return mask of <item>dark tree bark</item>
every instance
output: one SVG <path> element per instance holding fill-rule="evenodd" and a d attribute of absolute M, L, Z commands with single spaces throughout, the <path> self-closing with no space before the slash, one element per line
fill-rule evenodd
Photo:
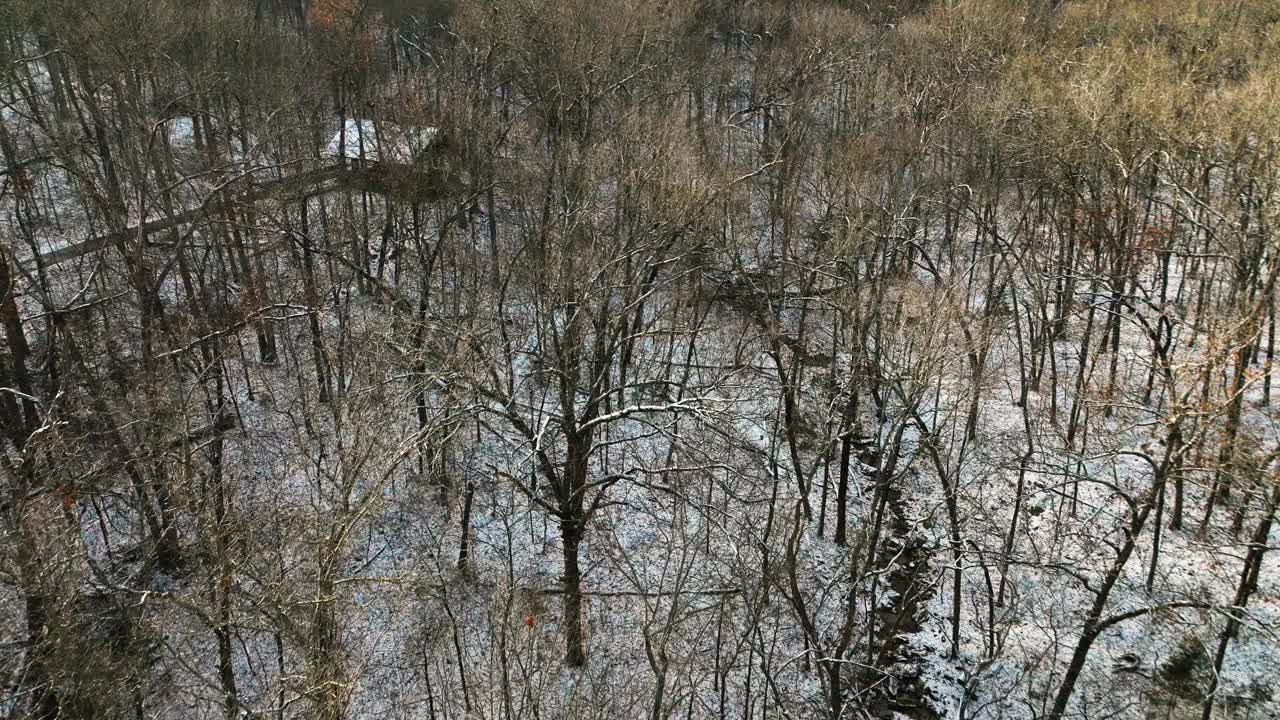
<path fill-rule="evenodd" d="M 1218 680 L 1230 643 L 1238 634 L 1243 614 L 1251 597 L 1256 590 L 1263 559 L 1268 547 L 1268 539 L 1277 510 L 1280 506 L 1280 485 L 1272 489 L 1262 518 L 1256 528 L 1249 545 L 1226 626 L 1220 638 L 1213 660 L 1213 671 L 1210 675 L 1208 693 L 1202 709 L 1201 720 L 1211 720 L 1219 685 Z"/>

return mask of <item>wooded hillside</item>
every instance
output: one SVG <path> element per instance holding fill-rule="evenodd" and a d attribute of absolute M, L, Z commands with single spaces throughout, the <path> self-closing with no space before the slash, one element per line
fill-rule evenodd
<path fill-rule="evenodd" d="M 1158 720 L 1280 716 L 1280 575 L 1271 556 L 1280 492 L 1280 390 L 1274 387 L 1280 239 L 1280 6 L 1271 0 L 905 0 L 896 3 L 838 0 L 4 0 L 0 15 L 0 718 L 455 719 L 717 718 Z"/>

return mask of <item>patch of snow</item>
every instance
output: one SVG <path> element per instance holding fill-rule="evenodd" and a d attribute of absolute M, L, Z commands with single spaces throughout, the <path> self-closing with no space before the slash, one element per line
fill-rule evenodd
<path fill-rule="evenodd" d="M 387 122 L 377 122 L 366 119 L 347 119 L 343 127 L 333 135 L 325 149 L 327 156 L 402 163 L 410 163 L 430 147 L 438 134 L 438 129 L 433 127 L 407 127 Z"/>

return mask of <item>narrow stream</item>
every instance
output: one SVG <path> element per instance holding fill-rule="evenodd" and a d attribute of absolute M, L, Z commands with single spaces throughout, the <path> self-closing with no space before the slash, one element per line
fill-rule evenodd
<path fill-rule="evenodd" d="M 931 582 L 929 558 L 919 539 L 912 537 L 911 525 L 907 520 L 900 480 L 887 488 L 888 527 L 889 533 L 881 550 L 881 564 L 896 558 L 896 563 L 884 580 L 884 585 L 893 593 L 893 602 L 876 609 L 875 644 L 880 648 L 878 670 L 890 676 L 877 685 L 868 709 L 875 717 L 887 720 L 899 720 L 904 717 L 913 720 L 938 720 L 939 716 L 928 701 L 928 691 L 921 676 L 922 659 L 907 641 L 907 636 L 921 631 L 921 615 L 927 611 Z"/>

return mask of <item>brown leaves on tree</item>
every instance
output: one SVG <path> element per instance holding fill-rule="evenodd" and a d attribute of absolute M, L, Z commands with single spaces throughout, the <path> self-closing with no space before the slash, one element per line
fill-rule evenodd
<path fill-rule="evenodd" d="M 373 63 L 381 21 L 380 16 L 366 12 L 365 3 L 361 0 L 317 0 L 312 6 L 308 15 L 308 21 L 318 48 L 329 62 L 341 68 L 356 72 L 367 70 Z"/>

